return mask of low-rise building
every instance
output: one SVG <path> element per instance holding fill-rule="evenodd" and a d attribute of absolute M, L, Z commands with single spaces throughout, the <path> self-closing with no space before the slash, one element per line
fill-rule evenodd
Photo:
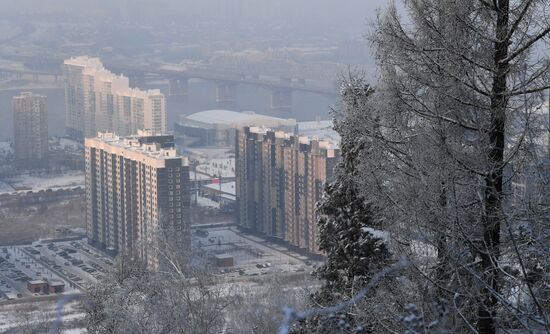
<path fill-rule="evenodd" d="M 234 265 L 234 258 L 232 255 L 228 254 L 218 254 L 214 256 L 217 268 L 218 267 L 233 267 Z"/>
<path fill-rule="evenodd" d="M 32 280 L 27 282 L 27 289 L 32 293 L 37 293 L 42 294 L 48 292 L 48 285 L 46 281 L 42 280 Z"/>
<path fill-rule="evenodd" d="M 48 289 L 50 294 L 54 294 L 63 293 L 65 290 L 65 283 L 61 281 L 49 281 L 48 284 Z"/>

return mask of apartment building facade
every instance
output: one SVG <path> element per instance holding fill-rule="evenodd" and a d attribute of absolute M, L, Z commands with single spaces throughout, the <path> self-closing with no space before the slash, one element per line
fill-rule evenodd
<path fill-rule="evenodd" d="M 170 135 L 156 135 L 150 131 L 139 131 L 136 136 L 119 137 L 111 133 L 100 133 L 94 138 L 85 138 L 86 184 L 86 227 L 88 240 L 91 244 L 112 254 L 124 254 L 143 261 L 151 268 L 158 268 L 161 262 L 159 254 L 159 242 L 167 236 L 183 253 L 190 252 L 191 238 L 189 215 L 189 169 L 187 157 L 177 156 L 174 146 L 174 138 Z"/>
<path fill-rule="evenodd" d="M 332 143 L 256 127 L 246 127 L 236 133 L 236 176 L 237 212 L 239 225 L 247 229 L 285 240 L 290 244 L 306 250 L 311 253 L 319 254 L 315 210 L 316 203 L 322 198 L 324 184 L 332 178 L 334 167 L 339 158 L 339 151 Z"/>
<path fill-rule="evenodd" d="M 14 149 L 16 164 L 19 168 L 43 168 L 47 167 L 48 154 L 49 150 L 48 139 L 47 108 L 47 97 L 26 92 L 12 98 L 12 103 L 14 134 Z"/>
<path fill-rule="evenodd" d="M 121 75 L 116 75 L 106 69 L 98 58 L 93 58 L 82 56 L 65 60 L 62 68 L 65 79 L 66 121 L 66 131 L 69 136 L 76 139 L 83 139 L 87 137 L 95 137 L 98 132 L 112 132 L 122 136 L 134 135 L 139 129 L 149 129 L 161 134 L 167 131 L 166 106 L 165 97 L 158 89 L 145 91 L 129 87 L 129 79 Z"/>

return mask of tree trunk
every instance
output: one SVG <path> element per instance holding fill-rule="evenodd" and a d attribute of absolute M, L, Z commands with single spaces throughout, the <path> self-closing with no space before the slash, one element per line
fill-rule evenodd
<path fill-rule="evenodd" d="M 484 250 L 481 255 L 484 285 L 482 289 L 481 303 L 478 312 L 478 330 L 480 334 L 496 334 L 495 317 L 495 308 L 498 302 L 496 294 L 499 290 L 499 275 L 498 266 L 500 254 L 500 228 L 502 220 L 502 198 L 504 159 L 504 145 L 507 98 L 506 94 L 508 69 L 509 65 L 506 60 L 508 51 L 509 0 L 498 0 L 495 10 L 497 14 L 496 39 L 494 57 L 494 69 L 493 82 L 491 96 L 491 123 L 489 131 L 490 146 L 488 154 L 490 169 L 485 179 L 486 186 L 484 199 L 485 215 L 483 223 L 484 239 Z"/>

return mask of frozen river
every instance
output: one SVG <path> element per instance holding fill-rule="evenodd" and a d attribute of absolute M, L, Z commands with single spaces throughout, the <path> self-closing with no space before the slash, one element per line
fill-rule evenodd
<path fill-rule="evenodd" d="M 237 110 L 250 110 L 264 114 L 288 118 L 295 118 L 300 121 L 329 118 L 329 107 L 335 103 L 335 99 L 306 92 L 294 92 L 293 97 L 293 112 L 288 115 L 280 115 L 274 114 L 270 107 L 271 92 L 267 89 L 251 86 L 240 85 L 237 92 L 238 100 Z M 48 96 L 48 123 L 50 135 L 64 135 L 65 128 L 64 123 L 65 106 L 64 89 L 60 88 L 49 88 L 45 89 L 24 89 L 0 90 L 0 141 L 13 138 L 11 98 L 23 91 L 28 91 Z M 167 102 L 168 126 L 170 130 L 180 114 L 189 114 L 204 110 L 217 108 L 215 83 L 191 80 L 189 86 L 189 93 L 187 98 L 179 96 L 168 97 Z M 166 94 L 168 85 L 147 86 L 146 88 L 159 88 Z"/>

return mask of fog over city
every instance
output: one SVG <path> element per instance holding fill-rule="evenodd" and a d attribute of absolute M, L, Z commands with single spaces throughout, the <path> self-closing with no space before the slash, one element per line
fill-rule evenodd
<path fill-rule="evenodd" d="M 550 333 L 550 2 L 543 0 L 1 0 L 0 5 L 0 333 L 71 333 L 236 334 L 245 333 L 312 334 L 316 333 L 489 334 Z"/>

